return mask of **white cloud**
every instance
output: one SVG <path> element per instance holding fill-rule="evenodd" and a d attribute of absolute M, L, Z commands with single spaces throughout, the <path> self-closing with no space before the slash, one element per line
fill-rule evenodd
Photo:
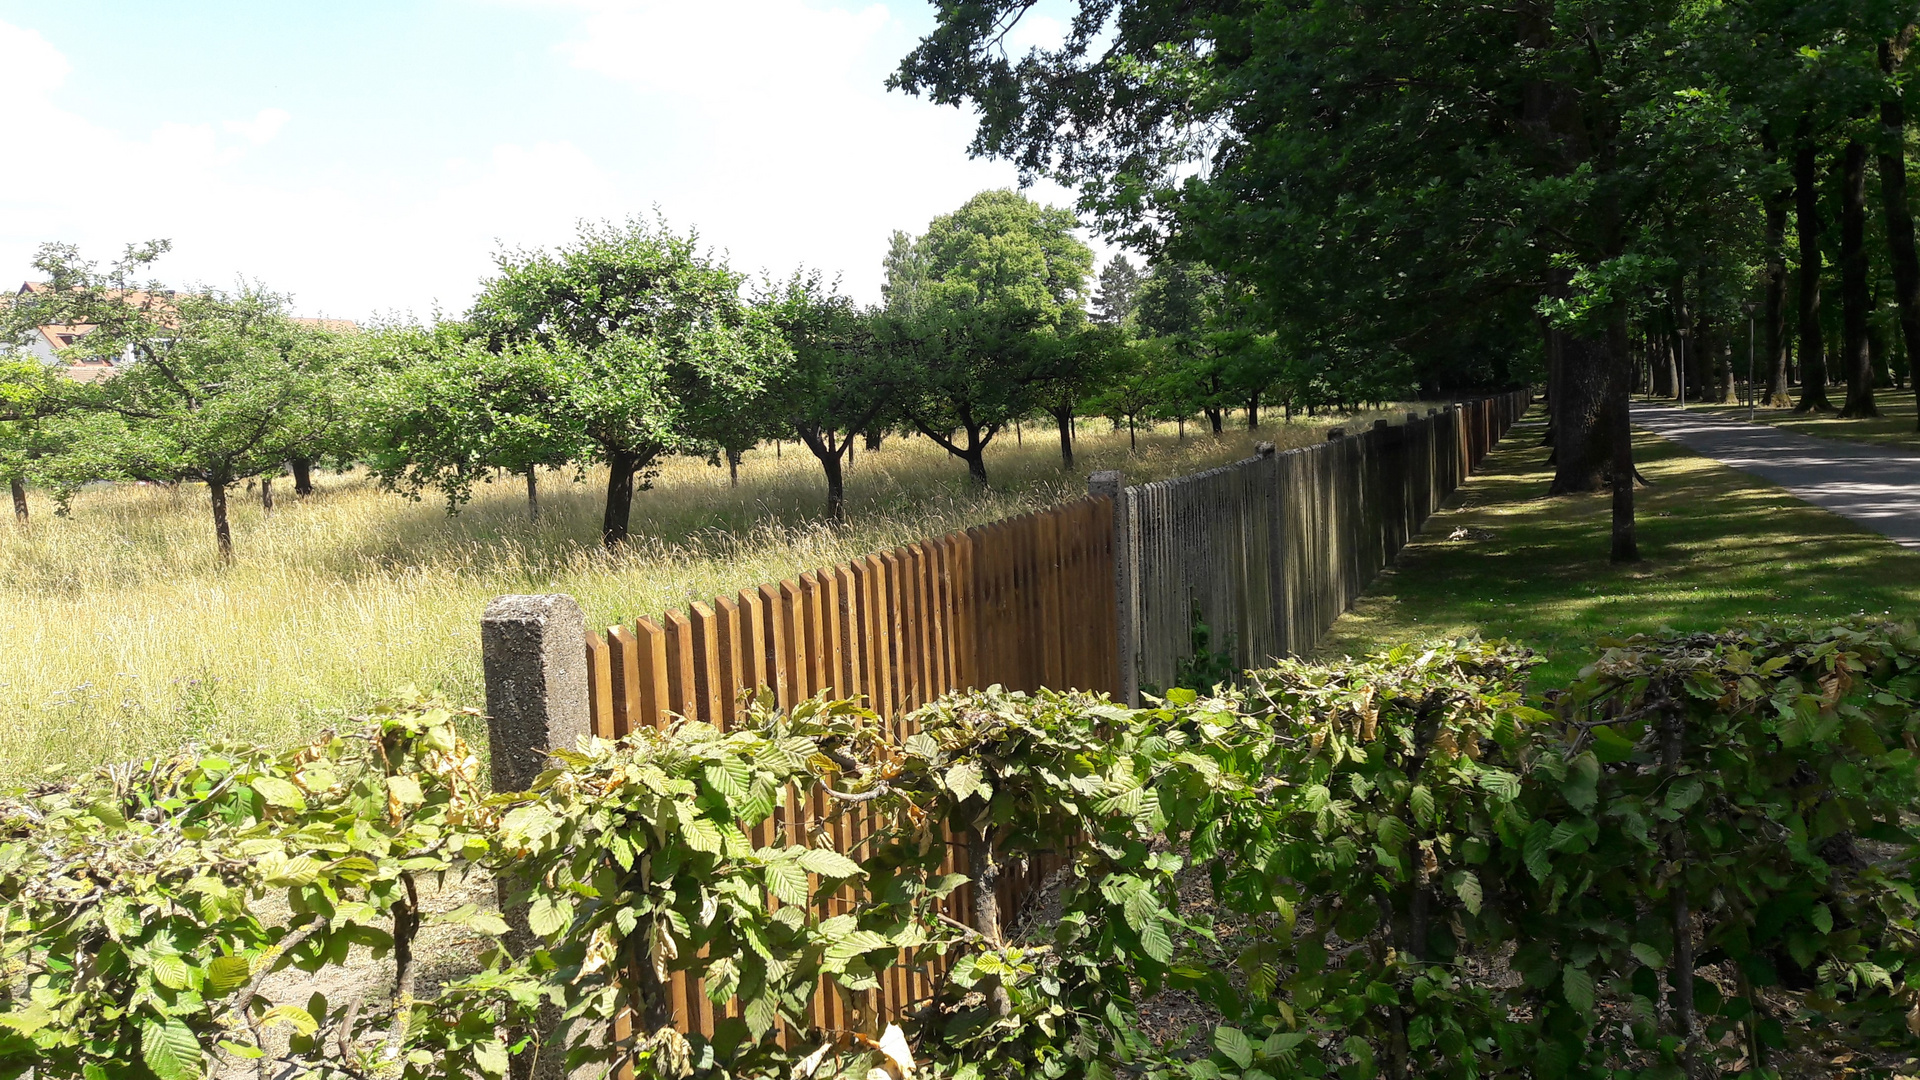
<path fill-rule="evenodd" d="M 29 104 L 63 83 L 71 68 L 65 56 L 36 31 L 0 22 L 0 57 L 5 57 L 5 63 L 0 65 L 0 94 L 17 106 L 24 98 Z"/>
<path fill-rule="evenodd" d="M 852 90 L 851 78 L 871 66 L 867 58 L 876 40 L 890 25 L 886 7 L 875 5 L 855 11 L 838 8 L 819 9 L 794 0 L 739 0 L 722 13 L 716 6 L 644 0 L 563 0 L 564 5 L 586 11 L 579 33 L 560 50 L 572 63 L 650 92 L 682 99 L 704 112 L 730 112 L 744 105 L 755 110 L 786 110 L 823 97 L 825 92 Z"/>
<path fill-rule="evenodd" d="M 223 126 L 226 131 L 242 136 L 255 145 L 265 144 L 275 136 L 292 116 L 286 110 L 275 108 L 267 108 L 261 110 L 251 121 L 226 121 Z"/>

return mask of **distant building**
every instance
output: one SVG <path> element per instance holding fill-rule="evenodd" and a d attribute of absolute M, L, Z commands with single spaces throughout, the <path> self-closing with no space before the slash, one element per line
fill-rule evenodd
<path fill-rule="evenodd" d="M 63 356 L 61 351 L 77 345 L 96 327 L 89 324 L 51 325 L 37 327 L 27 342 L 26 351 L 50 366 L 62 367 L 70 378 L 80 382 L 97 382 L 109 377 L 135 360 L 130 347 L 110 356 L 87 356 L 70 353 Z M 297 324 L 339 333 L 359 330 L 358 324 L 352 320 L 296 317 L 289 320 Z M 25 295 L 44 291 L 48 287 L 45 283 L 27 282 L 14 295 Z M 150 298 L 145 292 L 128 293 L 129 302 L 142 303 Z"/>

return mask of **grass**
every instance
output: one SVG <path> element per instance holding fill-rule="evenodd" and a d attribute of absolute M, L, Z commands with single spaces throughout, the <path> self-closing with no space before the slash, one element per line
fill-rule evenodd
<path fill-rule="evenodd" d="M 1536 675 L 1537 686 L 1556 686 L 1592 658 L 1591 642 L 1598 635 L 1672 629 L 1712 629 L 1746 618 L 1831 618 L 1862 612 L 1912 618 L 1920 606 L 1920 555 L 1763 483 L 1650 434 L 1636 433 L 1635 458 L 1654 486 L 1637 491 L 1637 535 L 1643 563 L 1618 567 L 1607 562 L 1610 497 L 1604 494 L 1544 498 L 1551 476 L 1537 412 L 1517 427 L 1422 533 L 1334 627 L 1317 650 L 1319 655 L 1359 654 L 1409 637 L 1477 635 L 1509 638 L 1543 651 L 1549 660 Z"/>
<path fill-rule="evenodd" d="M 1875 392 L 1876 404 L 1882 415 L 1878 417 L 1843 419 L 1832 411 L 1820 413 L 1796 413 L 1790 408 L 1762 408 L 1755 410 L 1755 420 L 1810 436 L 1870 443 L 1910 450 L 1920 450 L 1920 430 L 1916 429 L 1915 393 L 1911 390 L 1880 389 Z M 1744 420 L 1748 417 L 1745 404 L 1689 404 L 1688 410 L 1723 418 Z M 1829 387 L 1829 398 L 1837 407 L 1845 402 L 1845 386 Z"/>
<path fill-rule="evenodd" d="M 458 516 L 383 492 L 361 475 L 319 476 L 316 496 L 296 502 L 280 483 L 278 511 L 270 518 L 240 492 L 232 500 L 237 564 L 216 567 L 204 487 L 98 486 L 79 495 L 66 519 L 36 494 L 31 529 L 0 528 L 0 779 L 17 782 L 48 768 L 122 760 L 185 740 L 240 736 L 278 744 L 340 720 L 404 684 L 438 689 L 463 704 L 482 701 L 477 618 L 490 597 L 509 592 L 566 592 L 578 598 L 596 626 L 626 621 L 898 544 L 1049 505 L 1083 493 L 1088 472 L 1115 467 L 1140 480 L 1181 475 L 1247 456 L 1255 438 L 1290 446 L 1319 441 L 1332 423 L 1370 422 L 1382 413 L 1207 435 L 1191 423 L 1183 440 L 1172 425 L 1142 432 L 1137 453 L 1102 420 L 1083 423 L 1075 471 L 1063 472 L 1052 427 L 1038 427 L 1031 442 L 1003 435 L 988 450 L 989 489 L 975 489 L 961 464 L 922 438 L 890 438 L 879 452 L 858 455 L 848 477 L 849 525 L 832 529 L 819 521 L 825 486 L 813 457 L 794 444 L 749 452 L 733 489 L 723 471 L 689 459 L 669 461 L 651 490 L 636 497 L 631 548 L 611 557 L 597 543 L 603 476 L 543 476 L 542 522 L 527 522 L 523 487 L 516 481 L 486 486 Z"/>

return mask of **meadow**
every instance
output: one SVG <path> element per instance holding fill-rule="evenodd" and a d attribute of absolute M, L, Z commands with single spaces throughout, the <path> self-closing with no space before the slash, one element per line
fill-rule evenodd
<path fill-rule="evenodd" d="M 235 489 L 232 502 L 237 562 L 224 570 L 216 564 L 204 486 L 98 485 L 79 494 L 65 518 L 36 493 L 31 526 L 0 531 L 0 783 L 132 757 L 183 741 L 238 737 L 279 745 L 345 719 L 404 684 L 437 690 L 459 703 L 482 703 L 477 620 L 488 599 L 504 593 L 565 592 L 579 599 L 594 626 L 628 621 L 833 562 L 1078 497 L 1091 471 L 1120 468 L 1133 481 L 1181 475 L 1247 456 L 1257 439 L 1288 447 L 1322 440 L 1328 427 L 1405 417 L 1399 405 L 1391 411 L 1209 433 L 1197 424 L 1142 429 L 1137 450 L 1104 420 L 1081 421 L 1075 470 L 1062 470 L 1054 428 L 1035 424 L 988 447 L 989 487 L 969 484 L 964 465 L 921 437 L 888 437 L 879 451 L 857 454 L 848 476 L 848 523 L 836 528 L 820 520 L 825 488 L 815 459 L 795 443 L 749 451 L 733 488 L 725 470 L 695 459 L 673 459 L 634 504 L 634 543 L 610 556 L 598 543 L 604 473 L 543 473 L 540 522 L 529 522 L 523 486 L 516 478 L 479 487 L 473 501 L 452 517 L 431 494 L 417 503 L 379 488 L 362 473 L 316 474 L 316 494 L 298 501 L 281 481 L 275 511 L 267 516 L 251 492 Z"/>

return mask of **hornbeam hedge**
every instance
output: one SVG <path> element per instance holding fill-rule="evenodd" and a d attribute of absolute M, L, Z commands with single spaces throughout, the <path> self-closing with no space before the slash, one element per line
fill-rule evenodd
<path fill-rule="evenodd" d="M 529 792 L 483 794 L 453 711 L 412 695 L 383 708 L 359 729 L 278 754 L 254 747 L 203 749 L 27 791 L 0 805 L 0 1076 L 191 1078 L 239 1064 L 265 1076 L 504 1076 L 515 1056 L 561 1055 L 576 1068 L 633 1059 L 641 1077 L 867 1077 L 874 1069 L 927 1076 L 1278 1080 L 1282 1077 L 1644 1077 L 1777 1074 L 1805 1053 L 1847 1051 L 1866 1072 L 1920 1053 L 1920 990 L 1908 982 L 1915 952 L 1920 640 L 1909 626 L 1860 622 L 1819 628 L 1767 626 L 1606 642 L 1577 683 L 1526 703 L 1530 654 L 1503 644 L 1446 642 L 1337 665 L 1284 663 L 1204 694 L 1182 689 L 1142 711 L 1083 694 L 958 693 L 921 710 L 910 738 L 850 702 L 808 701 L 785 715 L 761 700 L 738 731 L 686 724 L 563 752 Z M 898 1030 L 855 1012 L 861 1031 L 808 1031 L 810 995 L 871 990 L 891 964 L 952 960 L 941 991 Z M 971 877 L 984 897 L 1012 862 L 1067 850 L 1073 854 L 1036 916 L 978 903 L 969 925 L 944 915 L 941 901 Z M 355 944 L 395 957 L 392 982 L 344 1000 L 272 998 L 273 972 L 342 965 Z M 884 828 L 855 852 L 763 829 L 793 791 L 813 791 Z M 483 942 L 465 976 L 422 994 L 413 944 L 426 920 L 454 921 Z M 423 913 L 421 877 L 478 871 L 497 878 L 522 926 L 479 908 Z M 663 989 L 681 970 L 739 1008 L 708 1037 L 673 1032 Z M 1200 1030 L 1156 1040 L 1144 1019 L 1173 990 L 1208 1018 Z M 967 874 L 939 872 L 947 835 L 968 840 Z M 609 1022 L 631 1003 L 631 1035 Z"/>

